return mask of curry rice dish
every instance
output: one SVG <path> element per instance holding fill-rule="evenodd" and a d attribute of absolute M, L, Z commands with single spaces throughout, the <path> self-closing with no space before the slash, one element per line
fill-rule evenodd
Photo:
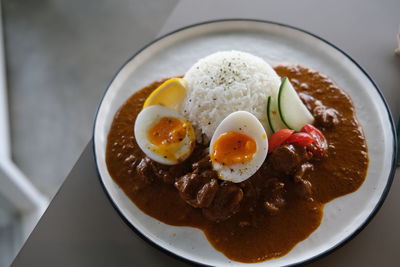
<path fill-rule="evenodd" d="M 355 191 L 361 186 L 366 176 L 368 165 L 367 145 L 361 127 L 357 121 L 354 107 L 350 97 L 325 75 L 298 64 L 282 64 L 271 67 L 259 57 L 237 51 L 218 52 L 199 61 L 181 78 L 166 79 L 154 82 L 133 94 L 120 108 L 115 116 L 108 136 L 106 160 L 110 175 L 137 207 L 147 214 L 169 225 L 195 227 L 202 230 L 213 247 L 232 260 L 250 263 L 263 261 L 285 255 L 298 243 L 308 237 L 320 225 L 323 213 L 324 204 L 336 198 Z M 216 97 L 220 98 L 221 107 L 212 103 Z"/>

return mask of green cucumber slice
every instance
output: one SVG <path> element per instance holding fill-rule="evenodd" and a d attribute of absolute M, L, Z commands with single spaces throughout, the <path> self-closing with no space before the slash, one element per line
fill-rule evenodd
<path fill-rule="evenodd" d="M 264 123 L 262 123 L 264 127 L 268 138 L 271 137 L 274 132 L 273 131 L 270 125 L 267 112 L 267 110 L 266 108 L 267 121 L 264 125 Z M 268 97 L 267 100 L 268 102 Z"/>
<path fill-rule="evenodd" d="M 269 96 L 267 102 L 267 112 L 268 122 L 271 129 L 273 133 L 281 129 L 287 128 L 286 126 L 281 119 L 281 117 L 279 113 L 278 107 L 276 102 L 272 96 Z"/>
<path fill-rule="evenodd" d="M 287 77 L 284 77 L 280 86 L 278 96 L 278 108 L 281 119 L 284 124 L 287 128 L 292 129 L 296 131 L 300 131 L 302 127 L 306 124 L 311 124 L 314 122 L 314 118 L 312 115 L 303 103 L 295 90 Z"/>

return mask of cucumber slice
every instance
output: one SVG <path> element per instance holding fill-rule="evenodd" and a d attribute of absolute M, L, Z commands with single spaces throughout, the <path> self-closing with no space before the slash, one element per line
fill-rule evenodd
<path fill-rule="evenodd" d="M 269 96 L 267 102 L 267 114 L 269 125 L 273 133 L 281 129 L 287 128 L 286 126 L 281 119 L 276 101 L 274 99 L 272 96 Z"/>
<path fill-rule="evenodd" d="M 263 122 L 263 125 L 267 134 L 268 139 L 270 137 L 271 137 L 274 132 L 273 131 L 270 125 L 268 117 L 267 109 L 266 108 L 267 121 L 265 125 Z M 267 100 L 268 102 L 268 99 Z"/>
<path fill-rule="evenodd" d="M 281 119 L 287 128 L 292 129 L 296 131 L 300 131 L 302 127 L 306 124 L 311 124 L 314 122 L 314 118 L 308 110 L 303 103 L 295 90 L 287 77 L 284 77 L 280 86 L 278 96 L 278 108 Z"/>

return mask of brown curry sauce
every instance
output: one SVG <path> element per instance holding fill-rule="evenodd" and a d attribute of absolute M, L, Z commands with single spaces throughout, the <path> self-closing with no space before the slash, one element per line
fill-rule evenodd
<path fill-rule="evenodd" d="M 109 172 L 114 180 L 134 203 L 145 213 L 167 224 L 178 226 L 191 226 L 201 229 L 214 247 L 231 259 L 242 262 L 258 262 L 285 255 L 298 243 L 308 237 L 321 223 L 324 204 L 340 196 L 356 191 L 364 181 L 368 166 L 367 146 L 361 127 L 356 120 L 354 108 L 351 100 L 347 94 L 337 87 L 333 81 L 318 72 L 294 64 L 292 65 L 279 65 L 274 68 L 281 77 L 287 76 L 298 92 L 314 97 L 325 105 L 338 111 L 339 123 L 333 128 L 321 130 L 327 139 L 329 146 L 327 157 L 313 162 L 313 170 L 305 172 L 304 178 L 312 184 L 312 198 L 300 198 L 295 184 L 285 179 L 285 206 L 274 215 L 264 211 L 262 205 L 257 205 L 252 210 L 250 200 L 244 196 L 238 212 L 225 221 L 215 222 L 208 220 L 199 209 L 188 205 L 180 196 L 173 184 L 165 183 L 159 179 L 152 179 L 152 183 L 143 187 L 138 185 L 139 181 L 134 169 L 138 160 L 145 156 L 136 143 L 133 133 L 133 126 L 137 115 L 141 110 L 146 97 L 163 82 L 155 82 L 132 95 L 116 114 L 109 133 L 107 146 L 106 159 Z M 260 170 L 248 180 L 255 186 L 273 178 L 268 172 Z M 195 149 L 194 154 L 205 148 L 199 145 Z"/>

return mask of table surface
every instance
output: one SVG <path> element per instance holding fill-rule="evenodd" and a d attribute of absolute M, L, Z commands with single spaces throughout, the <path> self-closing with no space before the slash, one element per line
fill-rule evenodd
<path fill-rule="evenodd" d="M 96 170 L 91 141 L 90 141 L 37 226 L 14 261 L 13 266 L 125 266 L 129 265 L 150 266 L 186 266 L 187 264 L 179 261 L 154 248 L 135 234 L 124 222 L 110 203 L 99 181 Z M 230 0 L 218 1 L 182 1 L 177 5 L 169 18 L 164 24 L 161 34 L 185 25 L 210 19 L 231 18 L 252 18 L 269 20 L 288 24 L 305 29 L 322 37 L 335 44 L 346 52 L 364 67 L 381 89 L 387 100 L 395 119 L 398 119 L 400 95 L 397 90 L 400 83 L 400 57 L 396 57 L 393 52 L 396 45 L 395 38 L 400 22 L 400 2 L 396 0 L 382 2 L 357 0 L 327 2 L 318 0 L 296 1 L 285 0 L 279 1 L 247 1 L 245 6 L 243 2 Z M 312 266 L 396 266 L 398 261 L 398 244 L 400 240 L 400 216 L 397 204 L 400 203 L 400 174 L 397 173 L 387 199 L 379 212 L 366 228 L 349 243 L 329 255 L 310 264 Z M 213 8 L 209 8 L 212 2 Z"/>

